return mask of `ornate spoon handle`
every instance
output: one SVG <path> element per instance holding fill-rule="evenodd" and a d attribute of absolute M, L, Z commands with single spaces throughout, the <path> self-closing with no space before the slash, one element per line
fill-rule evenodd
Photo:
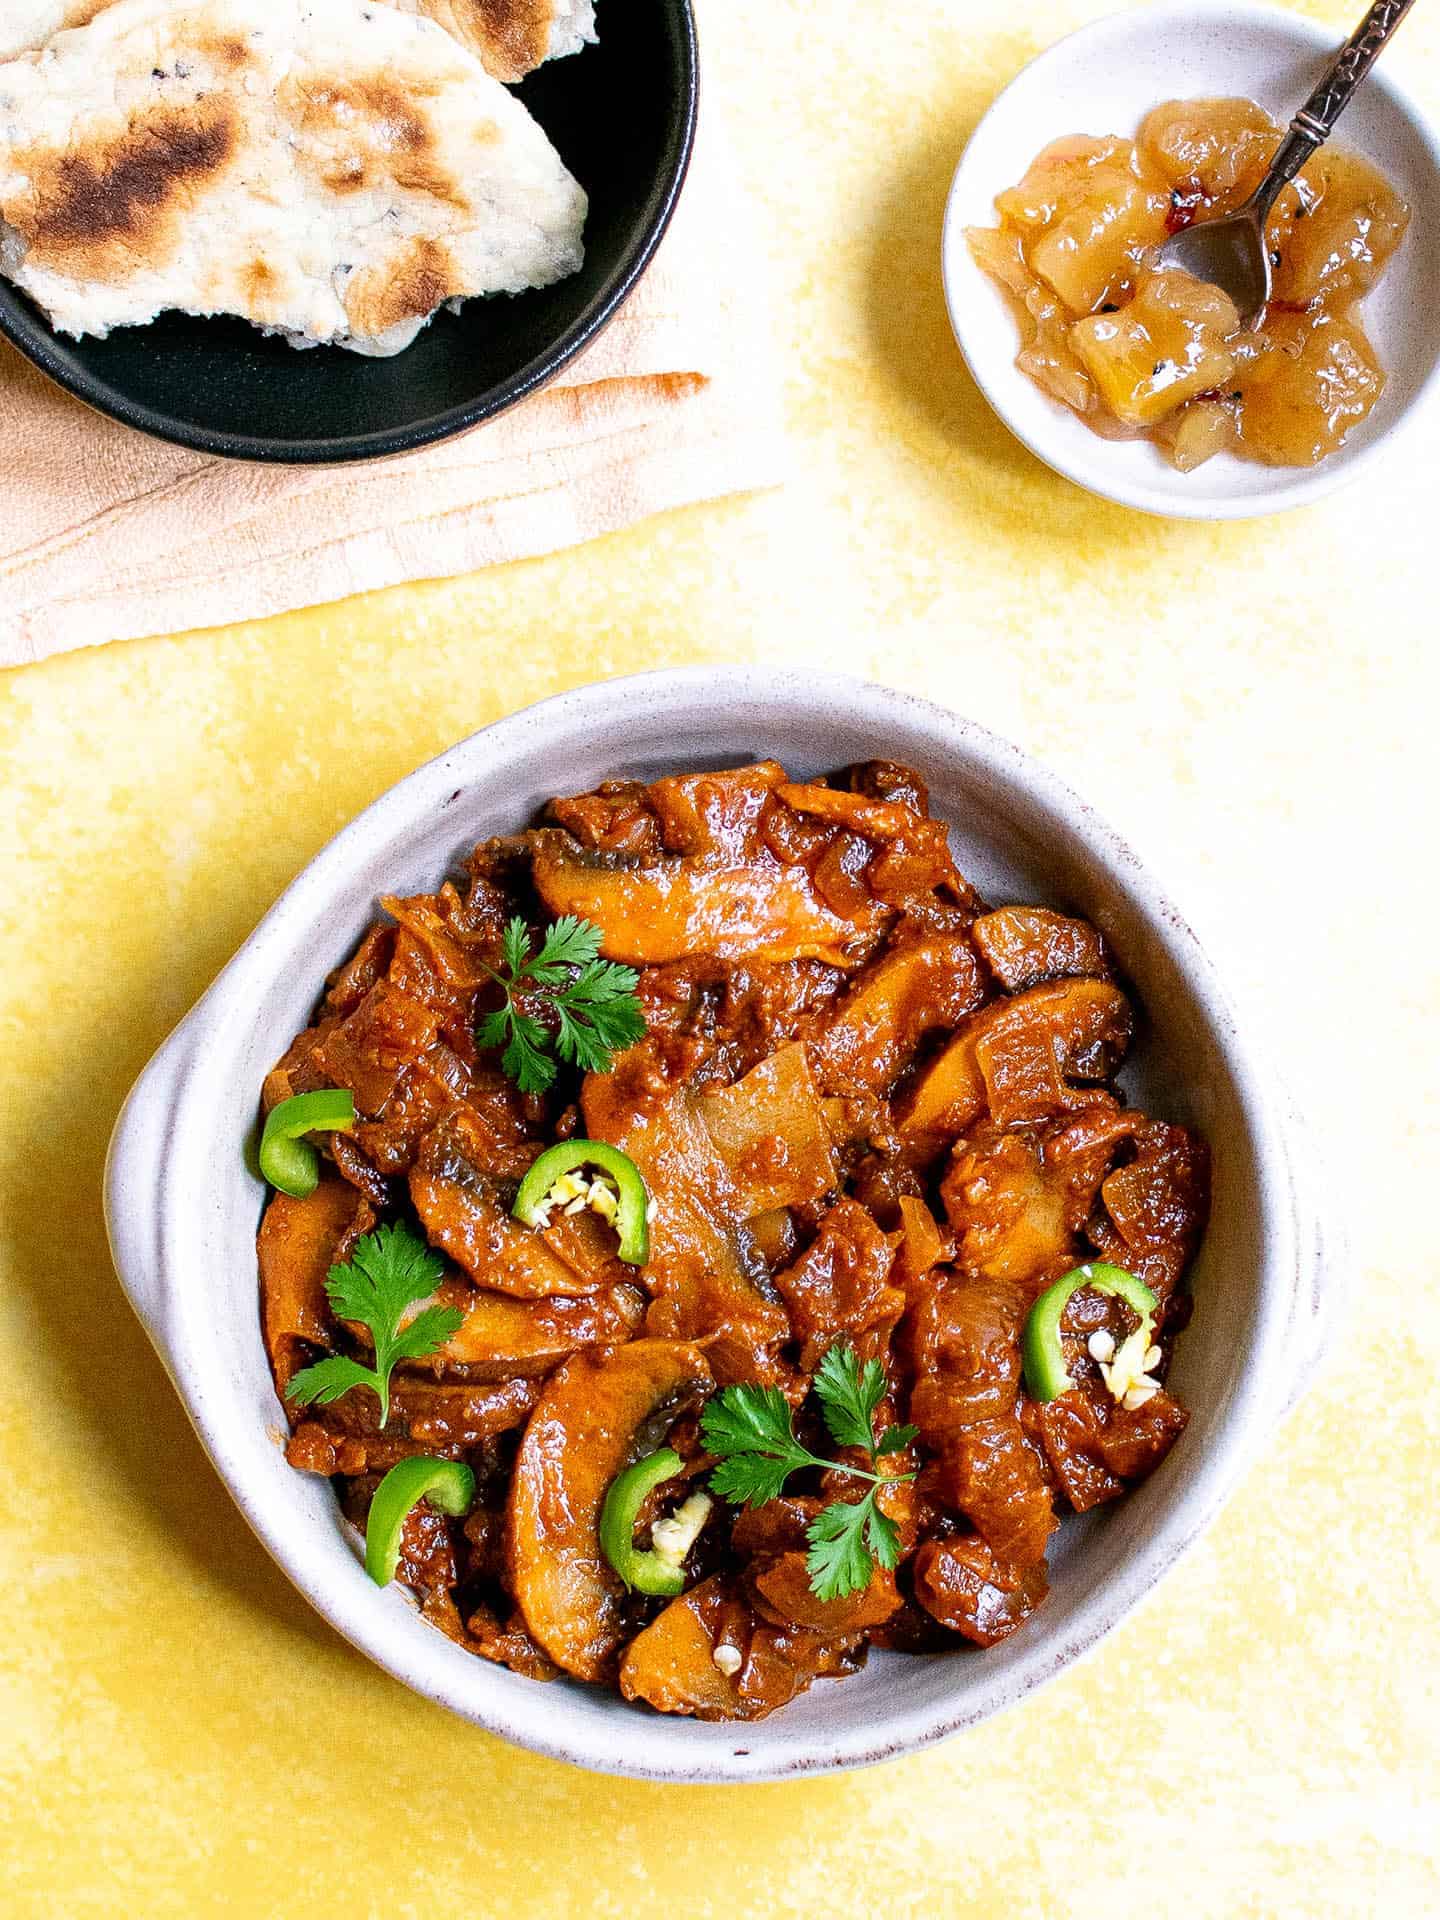
<path fill-rule="evenodd" d="M 1296 116 L 1264 182 L 1256 192 L 1252 204 L 1265 211 L 1285 185 L 1291 181 L 1319 146 L 1327 140 L 1367 74 L 1415 0 L 1375 0 L 1360 25 Z"/>

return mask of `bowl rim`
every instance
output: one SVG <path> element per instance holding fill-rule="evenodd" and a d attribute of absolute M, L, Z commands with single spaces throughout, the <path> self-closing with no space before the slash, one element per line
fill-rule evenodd
<path fill-rule="evenodd" d="M 1162 0 L 1161 4 L 1109 13 L 1062 36 L 1029 61 L 996 95 L 966 141 L 948 190 L 941 235 L 941 272 L 946 304 L 954 339 L 981 394 L 1008 430 L 1050 470 L 1096 496 L 1154 517 L 1194 521 L 1254 520 L 1312 504 L 1352 483 L 1414 426 L 1440 393 L 1440 353 L 1410 399 L 1382 431 L 1343 460 L 1325 461 L 1264 493 L 1212 498 L 1173 496 L 1154 485 L 1119 473 L 1110 479 L 1104 464 L 1105 441 L 1096 435 L 1097 456 L 1093 462 L 1070 454 L 1059 437 L 1066 415 L 1055 402 L 1055 433 L 1027 421 L 1010 401 L 1020 375 L 1011 357 L 1001 366 L 983 352 L 971 352 L 968 294 L 974 283 L 963 230 L 967 222 L 960 205 L 970 184 L 968 168 L 985 132 L 1015 94 L 1051 68 L 1062 69 L 1080 45 L 1143 23 L 1145 30 L 1160 33 L 1172 26 L 1229 20 L 1263 23 L 1318 53 L 1339 51 L 1335 32 L 1320 23 L 1256 0 Z M 1378 64 L 1366 78 L 1365 88 L 1382 91 L 1421 137 L 1440 173 L 1440 129 L 1397 75 L 1395 61 Z M 992 299 L 1002 297 L 985 277 Z M 1336 138 L 1344 140 L 1344 122 Z"/>
<path fill-rule="evenodd" d="M 305 867 L 140 1075 L 117 1124 L 106 1172 L 106 1218 L 121 1283 L 148 1331 L 223 1482 L 263 1544 L 307 1599 L 358 1650 L 415 1691 L 485 1729 L 536 1753 L 601 1772 L 685 1783 L 755 1782 L 851 1769 L 918 1752 L 1019 1701 L 1096 1646 L 1155 1586 L 1221 1510 L 1314 1354 L 1300 1359 L 1296 1331 L 1306 1317 L 1305 1219 L 1282 1101 L 1200 943 L 1127 844 L 1057 776 L 987 729 L 918 697 L 843 675 L 752 667 L 690 667 L 630 676 L 572 689 L 510 714 L 423 765 L 374 801 Z M 469 767 L 521 762 L 534 738 L 611 729 L 622 766 L 627 711 L 726 714 L 747 701 L 805 708 L 819 697 L 840 700 L 906 745 L 916 740 L 1048 811 L 1060 810 L 1084 853 L 1181 972 L 1200 1016 L 1233 1065 L 1237 1096 L 1245 1114 L 1266 1233 L 1250 1333 L 1252 1360 L 1231 1390 L 1209 1446 L 1160 1508 L 1144 1541 L 1076 1603 L 1064 1634 L 1039 1632 L 988 1692 L 958 1711 L 943 1701 L 879 1712 L 847 1726 L 797 1729 L 779 1750 L 757 1754 L 690 1722 L 671 1723 L 664 1759 L 651 1756 L 639 1722 L 566 1720 L 563 1692 L 537 1686 L 509 1697 L 493 1683 L 500 1677 L 478 1659 L 464 1687 L 451 1685 L 437 1645 L 408 1643 L 393 1631 L 385 1595 L 333 1577 L 293 1528 L 253 1497 L 242 1464 L 229 1458 L 226 1421 L 208 1406 L 192 1342 L 209 1328 L 203 1314 L 184 1311 L 182 1287 L 168 1317 L 156 1298 L 186 1268 L 184 1233 L 195 1211 L 193 1185 L 156 1178 L 157 1163 L 187 1134 L 187 1101 L 201 1132 L 209 1100 L 197 1078 L 207 1034 L 250 1018 L 256 976 L 273 975 L 297 915 L 313 924 L 351 883 L 351 870 L 458 797 Z"/>
<path fill-rule="evenodd" d="M 658 195 L 650 218 L 587 307 L 556 340 L 506 379 L 464 403 L 404 427 L 306 441 L 206 429 L 134 400 L 113 384 L 71 364 L 62 352 L 54 330 L 33 303 L 10 283 L 0 279 L 0 333 L 44 374 L 92 410 L 156 439 L 214 457 L 271 465 L 318 466 L 361 463 L 393 458 L 441 443 L 493 419 L 547 385 L 597 339 L 637 288 L 670 226 L 689 173 L 697 133 L 700 85 L 698 31 L 692 0 L 664 0 L 673 10 L 680 39 L 682 71 L 674 154 L 655 184 Z"/>

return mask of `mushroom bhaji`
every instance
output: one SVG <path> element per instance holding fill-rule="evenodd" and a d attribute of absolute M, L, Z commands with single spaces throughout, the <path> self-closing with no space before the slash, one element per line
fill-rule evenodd
<path fill-rule="evenodd" d="M 1132 1005 L 1095 927 L 1042 905 L 989 906 L 961 874 L 917 774 L 880 760 L 800 783 L 774 763 L 601 787 L 551 804 L 531 831 L 484 843 L 435 894 L 391 898 L 264 1084 L 261 1169 L 274 1189 L 259 1232 L 261 1321 L 297 1469 L 331 1478 L 377 1582 L 402 1581 L 429 1622 L 471 1652 L 539 1680 L 564 1673 L 665 1712 L 749 1721 L 862 1664 L 870 1645 L 915 1653 L 990 1647 L 1018 1630 L 1046 1597 L 1046 1550 L 1062 1514 L 1116 1500 L 1163 1462 L 1188 1419 L 1165 1380 L 1191 1304 L 1183 1282 L 1207 1217 L 1207 1152 L 1192 1132 L 1130 1107 L 1116 1084 L 1132 1037 Z"/>

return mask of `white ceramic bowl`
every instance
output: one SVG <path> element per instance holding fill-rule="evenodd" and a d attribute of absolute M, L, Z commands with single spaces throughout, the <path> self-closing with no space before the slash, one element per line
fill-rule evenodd
<path fill-rule="evenodd" d="M 689 669 L 605 683 L 560 696 L 500 722 L 410 776 L 341 833 L 299 877 L 147 1068 L 119 1120 L 107 1175 L 107 1213 L 117 1268 L 218 1470 L 261 1540 L 313 1604 L 355 1645 L 422 1694 L 525 1747 L 599 1769 L 666 1780 L 755 1780 L 862 1765 L 923 1747 L 1018 1700 L 1092 1645 L 1140 1600 L 1215 1513 L 1319 1354 L 1332 1280 L 1293 1127 L 1196 940 L 1125 845 L 1078 798 L 1012 747 L 934 705 L 855 681 L 750 669 Z M 758 1726 L 716 1726 L 660 1717 L 573 1682 L 540 1686 L 465 1653 L 422 1622 L 397 1589 L 379 1590 L 366 1579 L 327 1483 L 289 1469 L 276 1436 L 285 1429 L 259 1333 L 254 1238 L 264 1196 L 244 1157 L 263 1074 L 309 1017 L 325 972 L 347 954 L 372 919 L 378 892 L 431 889 L 476 840 L 523 826 L 550 795 L 587 790 L 605 776 L 731 764 L 774 756 L 799 777 L 878 755 L 918 767 L 952 830 L 960 865 L 994 901 L 1043 900 L 1088 914 L 1109 936 L 1148 1016 L 1126 1086 L 1158 1113 L 1198 1124 L 1215 1148 L 1214 1214 L 1194 1280 L 1199 1310 L 1179 1349 L 1176 1386 L 1194 1413 L 1188 1433 L 1157 1474 L 1116 1508 L 1067 1523 L 1053 1552 L 1052 1597 L 1023 1633 L 992 1651 L 923 1658 L 877 1653 L 859 1678 L 827 1684 Z"/>
<path fill-rule="evenodd" d="M 1410 234 L 1380 285 L 1363 306 L 1364 322 L 1390 378 L 1380 403 L 1339 452 L 1313 470 L 1269 468 L 1222 454 L 1189 475 L 1179 473 L 1149 441 L 1107 442 L 1016 368 L 1017 326 L 1004 295 L 970 258 L 965 229 L 996 224 L 995 196 L 1018 181 L 1040 150 L 1052 140 L 1071 133 L 1134 136 L 1147 110 L 1170 98 L 1249 96 L 1285 124 L 1301 105 L 1340 43 L 1335 33 L 1287 12 L 1222 0 L 1186 0 L 1185 4 L 1146 6 L 1103 19 L 1059 42 L 1024 69 L 990 109 L 969 141 L 950 190 L 942 243 L 942 271 L 952 326 L 971 373 L 993 409 L 1027 447 L 1056 471 L 1094 493 L 1151 514 L 1200 519 L 1253 517 L 1313 501 L 1357 476 L 1435 389 L 1440 363 L 1440 142 L 1421 111 L 1397 83 L 1404 66 L 1405 25 L 1340 122 L 1337 140 L 1369 156 L 1408 199 L 1414 212 Z"/>

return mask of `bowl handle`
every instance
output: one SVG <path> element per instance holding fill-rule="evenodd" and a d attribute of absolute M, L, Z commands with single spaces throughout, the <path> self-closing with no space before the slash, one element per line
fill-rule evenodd
<path fill-rule="evenodd" d="M 162 1232 L 175 1123 L 177 1085 L 187 1052 L 186 1021 L 160 1048 L 133 1086 L 120 1113 L 108 1149 L 104 1187 L 105 1216 L 112 1257 L 125 1292 L 163 1358 L 167 1352 L 167 1290 L 162 1245 Z"/>
<path fill-rule="evenodd" d="M 1333 1190 L 1313 1130 L 1294 1100 L 1287 1095 L 1292 1146 L 1291 1182 L 1296 1224 L 1297 1267 L 1287 1350 L 1289 1365 L 1279 1374 L 1277 1418 L 1282 1419 L 1292 1411 L 1308 1389 L 1322 1363 L 1335 1329 L 1347 1308 L 1350 1280 L 1349 1240 L 1345 1226 L 1336 1209 L 1320 1197 Z"/>

